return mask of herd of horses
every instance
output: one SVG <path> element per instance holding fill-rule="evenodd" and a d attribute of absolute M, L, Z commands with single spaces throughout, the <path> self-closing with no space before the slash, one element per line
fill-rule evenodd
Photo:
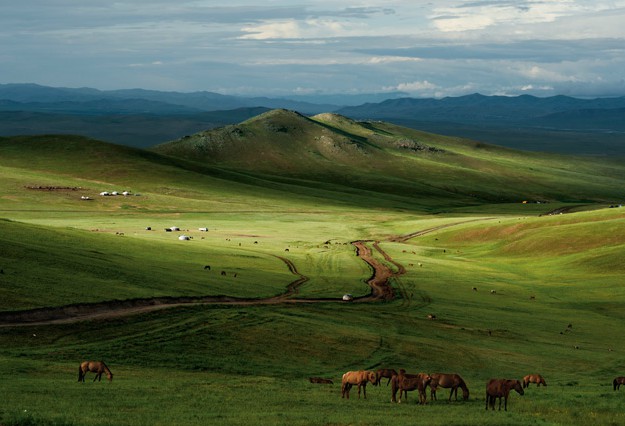
<path fill-rule="evenodd" d="M 358 389 L 358 395 L 359 399 L 362 391 L 365 400 L 367 382 L 379 387 L 383 378 L 388 379 L 386 385 L 391 385 L 391 401 L 401 403 L 403 396 L 407 402 L 408 392 L 418 390 L 419 404 L 423 405 L 427 403 L 427 388 L 430 387 L 430 401 L 437 400 L 436 392 L 439 387 L 451 390 L 447 401 L 451 402 L 452 396 L 458 401 L 458 389 L 462 389 L 462 396 L 465 401 L 469 399 L 469 390 L 464 380 L 460 375 L 453 373 L 429 373 L 408 374 L 404 369 L 400 369 L 399 373 L 393 369 L 380 369 L 376 371 L 362 370 L 345 372 L 342 377 L 341 397 L 349 399 L 351 389 L 355 384 Z M 545 379 L 539 374 L 524 375 L 523 380 L 511 379 L 490 379 L 486 385 L 486 411 L 489 407 L 494 411 L 497 398 L 499 402 L 499 410 L 501 410 L 502 398 L 504 402 L 504 410 L 507 411 L 507 402 L 512 389 L 520 395 L 524 395 L 524 388 L 528 388 L 531 383 L 535 383 L 538 387 L 547 385 Z M 90 372 L 95 373 L 93 381 L 101 381 L 102 374 L 106 374 L 108 380 L 112 382 L 113 374 L 107 365 L 102 361 L 85 361 L 79 364 L 78 377 L 78 382 L 85 382 L 86 373 Z M 613 381 L 613 390 L 619 390 L 621 385 L 625 385 L 625 376 L 618 376 Z M 310 377 L 310 383 L 333 384 L 332 380 L 316 377 Z"/>
<path fill-rule="evenodd" d="M 384 378 L 388 379 L 386 385 L 391 385 L 391 401 L 401 403 L 403 398 L 407 401 L 408 391 L 417 391 L 419 396 L 419 404 L 423 405 L 427 403 L 427 389 L 430 388 L 430 401 L 436 400 L 436 391 L 440 388 L 450 389 L 448 401 L 451 402 L 453 396 L 458 401 L 458 389 L 462 389 L 462 396 L 465 401 L 469 399 L 469 390 L 464 380 L 460 375 L 453 373 L 429 373 L 408 374 L 403 368 L 398 371 L 392 369 L 380 369 L 376 371 L 362 370 L 346 372 L 342 377 L 341 396 L 348 399 L 352 387 L 357 386 L 359 399 L 362 389 L 363 397 L 366 398 L 366 387 L 369 382 L 375 386 L 380 386 L 380 382 Z M 486 385 L 486 411 L 490 407 L 493 411 L 498 398 L 500 411 L 503 399 L 504 405 L 504 410 L 507 411 L 507 402 L 511 391 L 515 391 L 521 395 L 530 384 L 534 383 L 538 386 L 547 386 L 545 379 L 539 374 L 526 375 L 523 380 L 511 379 L 490 379 Z M 614 390 L 621 384 L 625 384 L 625 377 L 621 377 L 614 380 Z"/>

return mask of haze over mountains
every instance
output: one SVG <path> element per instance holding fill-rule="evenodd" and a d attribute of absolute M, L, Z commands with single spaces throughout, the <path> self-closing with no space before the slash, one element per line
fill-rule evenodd
<path fill-rule="evenodd" d="M 328 112 L 335 112 L 354 119 L 381 120 L 445 135 L 460 136 L 519 149 L 552 152 L 600 155 L 625 155 L 625 97 L 582 99 L 560 96 L 542 98 L 526 95 L 516 97 L 472 95 L 439 99 L 422 99 L 402 97 L 402 93 L 355 96 L 313 97 L 300 96 L 292 99 L 250 98 L 223 95 L 210 92 L 179 93 L 138 89 L 105 91 L 88 88 L 56 88 L 30 84 L 0 84 L 0 135 L 51 133 L 68 133 L 84 135 L 131 146 L 148 147 L 204 130 L 240 122 L 270 109 L 283 108 L 310 115 Z M 381 100 L 384 95 L 391 99 Z"/>

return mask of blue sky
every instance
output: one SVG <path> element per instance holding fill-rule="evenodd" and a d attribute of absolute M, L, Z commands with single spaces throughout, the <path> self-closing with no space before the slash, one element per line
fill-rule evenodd
<path fill-rule="evenodd" d="M 477 92 L 488 95 L 517 95 L 525 93 L 540 96 L 563 94 L 580 97 L 625 96 L 625 0 L 479 0 L 471 1 L 437 0 L 428 1 L 410 0 L 264 0 L 219 0 L 25 0 L 0 2 L 0 83 L 35 83 L 59 87 L 93 87 L 101 89 L 141 88 L 171 91 L 206 91 L 249 96 L 379 93 L 401 91 L 415 97 L 458 96 Z"/>

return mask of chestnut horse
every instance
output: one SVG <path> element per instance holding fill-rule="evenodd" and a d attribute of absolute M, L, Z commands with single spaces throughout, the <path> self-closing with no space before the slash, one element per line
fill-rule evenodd
<path fill-rule="evenodd" d="M 625 384 L 625 377 L 621 376 L 617 377 L 613 380 L 613 387 L 615 391 L 620 389 L 620 385 L 621 385 Z"/>
<path fill-rule="evenodd" d="M 343 374 L 342 379 L 342 385 L 341 390 L 342 394 L 342 398 L 347 397 L 345 398 L 349 399 L 349 393 L 353 385 L 358 385 L 358 396 L 360 399 L 361 387 L 362 387 L 365 400 L 366 398 L 366 388 L 367 382 L 372 383 L 375 387 L 376 383 L 376 373 L 372 371 L 364 370 L 360 370 L 358 371 L 350 371 Z"/>
<path fill-rule="evenodd" d="M 102 373 L 105 373 L 109 381 L 112 381 L 113 377 L 113 374 L 103 361 L 85 361 L 80 364 L 79 371 L 78 382 L 85 382 L 85 376 L 87 372 L 91 372 L 96 373 L 93 382 L 97 379 L 101 382 Z"/>
<path fill-rule="evenodd" d="M 380 386 L 380 382 L 381 378 L 388 378 L 387 385 L 391 382 L 392 377 L 398 373 L 393 369 L 378 369 L 376 372 L 376 378 L 377 376 L 376 382 L 377 380 L 376 385 Z"/>
<path fill-rule="evenodd" d="M 469 391 L 465 382 L 460 375 L 456 374 L 434 373 L 430 375 L 432 379 L 430 383 L 430 394 L 431 400 L 436 400 L 436 392 L 438 387 L 446 388 L 450 388 L 449 403 L 453 394 L 455 394 L 455 398 L 457 401 L 457 392 L 458 388 L 461 388 L 463 392 L 463 398 L 465 401 L 469 399 Z"/>
<path fill-rule="evenodd" d="M 544 379 L 541 375 L 537 374 L 530 374 L 532 375 L 528 375 L 524 376 L 523 381 L 523 388 L 528 388 L 531 382 L 532 383 L 536 383 L 538 388 L 542 383 L 543 386 L 547 386 L 547 385 Z"/>
<path fill-rule="evenodd" d="M 505 402 L 505 411 L 507 411 L 507 401 L 511 390 L 514 390 L 521 395 L 525 395 L 520 380 L 511 379 L 492 379 L 487 383 L 486 390 L 486 411 L 490 405 L 494 411 L 495 407 L 495 402 L 496 398 L 499 398 L 499 411 L 501 408 L 501 399 L 504 398 Z"/>
<path fill-rule="evenodd" d="M 398 402 L 401 403 L 402 398 L 402 394 L 404 394 L 407 402 L 407 392 L 409 391 L 418 390 L 419 396 L 419 402 L 422 406 L 427 403 L 426 387 L 430 384 L 431 379 L 430 375 L 426 373 L 410 374 L 406 374 L 405 370 L 401 369 L 398 375 L 393 376 L 391 380 L 392 393 L 391 402 L 397 402 L 396 395 L 399 389 L 399 398 Z"/>

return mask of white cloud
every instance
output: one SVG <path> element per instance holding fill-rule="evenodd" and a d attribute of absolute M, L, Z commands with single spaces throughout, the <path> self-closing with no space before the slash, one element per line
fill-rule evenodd
<path fill-rule="evenodd" d="M 423 81 L 417 81 L 406 83 L 401 83 L 397 85 L 394 89 L 400 91 L 413 92 L 417 92 L 425 90 L 431 91 L 440 87 L 426 80 Z"/>

